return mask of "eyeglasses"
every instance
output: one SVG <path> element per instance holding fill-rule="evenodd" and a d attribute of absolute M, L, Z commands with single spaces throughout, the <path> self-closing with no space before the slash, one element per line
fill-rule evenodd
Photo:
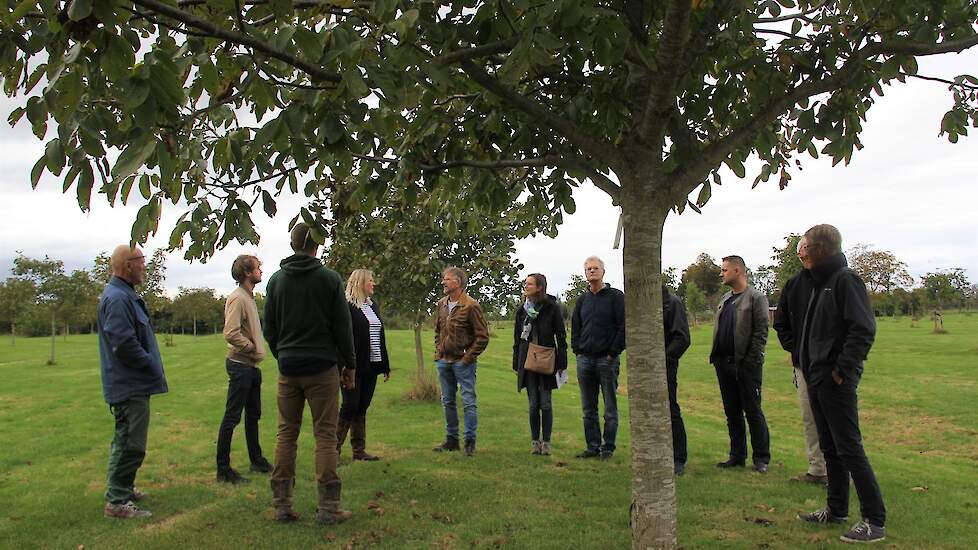
<path fill-rule="evenodd" d="M 145 261 L 145 256 L 143 255 L 138 255 L 140 256 L 135 256 L 128 259 L 127 261 Z"/>

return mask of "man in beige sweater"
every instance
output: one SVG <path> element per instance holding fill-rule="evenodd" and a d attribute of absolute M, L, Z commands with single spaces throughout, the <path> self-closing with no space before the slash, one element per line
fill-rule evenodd
<path fill-rule="evenodd" d="M 234 429 L 240 421 L 243 409 L 245 413 L 245 433 L 252 472 L 269 473 L 272 467 L 263 455 L 259 442 L 258 421 L 261 415 L 261 390 L 262 376 L 258 364 L 264 359 L 265 353 L 261 324 L 253 293 L 256 284 L 262 281 L 261 263 L 256 256 L 239 255 L 232 264 L 231 275 L 238 284 L 238 288 L 228 295 L 225 308 L 224 336 L 228 344 L 226 367 L 229 381 L 225 414 L 220 426 L 217 444 L 217 481 L 235 484 L 249 481 L 232 468 L 230 462 L 230 448 Z"/>

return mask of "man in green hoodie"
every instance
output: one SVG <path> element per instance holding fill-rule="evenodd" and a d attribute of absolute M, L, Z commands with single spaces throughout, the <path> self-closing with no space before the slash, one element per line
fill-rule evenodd
<path fill-rule="evenodd" d="M 320 523 L 333 524 L 348 520 L 352 514 L 340 509 L 341 482 L 337 472 L 338 455 L 336 445 L 339 388 L 342 380 L 344 387 L 352 386 L 355 364 L 351 320 L 342 281 L 337 273 L 323 266 L 317 256 L 318 246 L 306 224 L 299 221 L 291 231 L 291 246 L 296 253 L 280 262 L 281 269 L 271 276 L 267 286 L 263 333 L 273 356 L 277 359 L 279 372 L 277 397 L 278 413 L 278 429 L 271 483 L 276 520 L 287 523 L 299 518 L 292 508 L 297 444 L 305 403 L 310 403 L 315 441 L 315 460 L 319 499 L 317 519 Z"/>

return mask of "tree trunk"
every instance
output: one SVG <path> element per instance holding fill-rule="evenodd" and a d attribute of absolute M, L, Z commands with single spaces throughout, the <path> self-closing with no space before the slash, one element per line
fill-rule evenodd
<path fill-rule="evenodd" d="M 417 366 L 416 377 L 419 381 L 423 379 L 424 371 L 424 363 L 425 365 L 422 343 L 422 329 L 423 327 L 421 321 L 416 319 L 414 323 L 414 336 Z"/>
<path fill-rule="evenodd" d="M 48 365 L 56 365 L 55 356 L 56 332 L 56 313 L 52 310 L 51 325 L 51 345 L 50 356 L 48 361 Z"/>
<path fill-rule="evenodd" d="M 195 313 L 193 316 L 193 335 L 196 340 L 197 334 L 197 318 Z"/>
<path fill-rule="evenodd" d="M 670 208 L 651 191 L 652 182 L 630 182 L 622 180 L 624 243 L 623 253 L 624 283 L 626 296 L 627 376 L 632 448 L 632 505 L 630 514 L 633 549 L 672 548 L 676 546 L 675 482 L 664 348 L 661 284 L 661 247 L 663 226 Z"/>
<path fill-rule="evenodd" d="M 12 320 L 11 325 L 11 335 L 10 333 L 11 341 L 11 346 L 14 347 L 15 345 L 15 340 L 16 324 Z"/>

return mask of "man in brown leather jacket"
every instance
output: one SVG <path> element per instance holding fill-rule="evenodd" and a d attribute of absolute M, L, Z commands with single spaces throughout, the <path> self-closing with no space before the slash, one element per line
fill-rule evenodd
<path fill-rule="evenodd" d="M 445 296 L 437 303 L 435 332 L 436 364 L 438 369 L 442 403 L 445 411 L 446 441 L 432 450 L 439 452 L 459 450 L 458 417 L 456 394 L 460 387 L 465 427 L 464 438 L 465 455 L 471 456 L 475 451 L 477 422 L 476 385 L 477 358 L 485 349 L 489 340 L 489 329 L 480 304 L 465 292 L 466 274 L 461 268 L 449 267 L 443 271 L 442 285 Z"/>

